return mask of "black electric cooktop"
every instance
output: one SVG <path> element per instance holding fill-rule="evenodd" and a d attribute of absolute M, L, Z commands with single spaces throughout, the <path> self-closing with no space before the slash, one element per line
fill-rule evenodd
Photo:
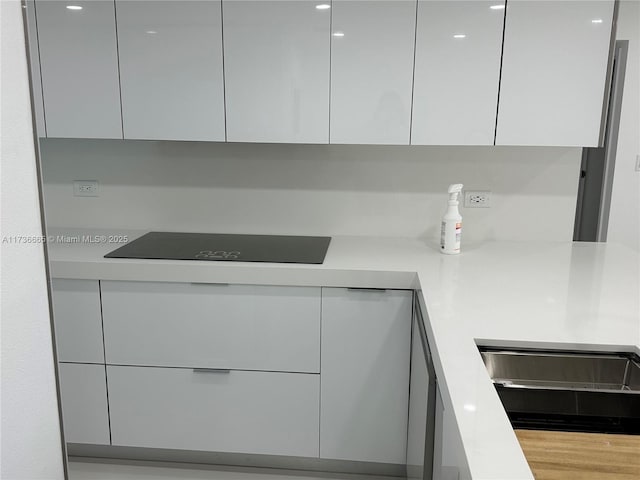
<path fill-rule="evenodd" d="M 230 234 L 185 233 L 171 232 L 150 232 L 105 255 L 105 258 L 164 259 L 185 260 L 231 261 L 252 262 L 322 264 L 324 260 L 331 238 L 327 237 Z"/>

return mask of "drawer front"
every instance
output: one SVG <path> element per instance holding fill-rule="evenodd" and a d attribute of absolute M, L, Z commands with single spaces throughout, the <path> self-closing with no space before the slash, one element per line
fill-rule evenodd
<path fill-rule="evenodd" d="M 272 372 L 229 371 L 225 372 L 198 372 L 191 369 L 115 366 L 107 366 L 113 445 L 295 456 L 319 457 L 319 375 Z"/>
<path fill-rule="evenodd" d="M 106 388 L 105 365 L 65 363 L 59 363 L 59 378 L 64 427 L 65 441 L 71 443 L 110 444 L 109 423 Z"/>
<path fill-rule="evenodd" d="M 108 364 L 189 367 L 206 367 L 251 370 L 304 372 L 318 373 L 320 350 L 320 288 L 304 287 L 287 287 L 139 282 L 101 282 L 105 338 L 106 360 Z"/>
<path fill-rule="evenodd" d="M 104 363 L 104 356 L 100 302 L 100 297 L 98 281 L 87 280 L 53 279 L 52 284 L 52 295 L 58 360 L 62 362 L 97 363 Z"/>

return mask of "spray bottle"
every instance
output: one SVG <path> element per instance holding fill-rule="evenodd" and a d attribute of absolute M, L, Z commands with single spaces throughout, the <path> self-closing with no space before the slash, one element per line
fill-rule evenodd
<path fill-rule="evenodd" d="M 451 184 L 448 189 L 449 198 L 447 210 L 442 219 L 441 232 L 441 253 L 446 254 L 460 254 L 462 224 L 462 218 L 458 209 L 458 197 L 463 188 L 463 184 Z"/>

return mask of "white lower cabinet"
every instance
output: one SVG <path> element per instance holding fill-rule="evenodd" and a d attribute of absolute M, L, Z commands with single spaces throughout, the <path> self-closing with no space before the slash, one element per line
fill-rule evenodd
<path fill-rule="evenodd" d="M 109 422 L 104 365 L 64 363 L 59 363 L 59 379 L 61 400 L 63 413 L 64 433 L 66 442 L 73 443 L 100 444 L 110 444 Z"/>
<path fill-rule="evenodd" d="M 57 353 L 59 364 L 59 380 L 65 440 L 70 443 L 110 444 L 109 422 L 107 400 L 99 282 L 94 280 L 52 279 L 52 297 Z"/>
<path fill-rule="evenodd" d="M 104 353 L 100 296 L 98 281 L 92 280 L 60 279 L 52 279 L 52 298 L 58 361 L 63 362 L 90 363 L 99 363 L 104 364 Z"/>
<path fill-rule="evenodd" d="M 113 445 L 145 447 L 313 457 L 318 457 L 319 441 L 318 427 L 320 380 L 318 374 L 298 374 L 274 372 L 196 370 L 192 369 L 114 366 L 107 366 L 109 399 Z"/>
<path fill-rule="evenodd" d="M 115 446 L 302 457 L 404 465 L 406 461 L 410 371 L 412 291 L 306 287 L 223 285 L 151 282 L 100 281 L 106 364 L 96 365 L 61 363 L 60 377 L 67 441 L 73 443 L 108 444 Z M 73 296 L 68 296 L 64 309 L 73 310 Z M 82 345 L 83 337 L 76 335 L 68 338 Z M 77 289 L 78 284 L 57 284 Z M 96 323 L 88 315 L 85 321 Z"/>
<path fill-rule="evenodd" d="M 179 367 L 201 367 L 252 370 L 319 373 L 320 343 L 320 287 L 300 287 L 141 282 L 103 281 L 101 285 L 106 359 L 107 364 Z"/>
<path fill-rule="evenodd" d="M 379 291 L 336 288 L 322 288 L 321 397 L 320 438 L 320 458 L 399 464 L 405 464 L 406 454 L 410 361 L 412 292 L 397 290 Z"/>
<path fill-rule="evenodd" d="M 434 375 L 429 370 L 426 359 L 426 353 L 422 344 L 420 330 L 414 319 L 412 331 L 411 361 L 410 384 L 409 415 L 407 450 L 407 479 L 424 479 L 425 469 L 425 452 L 428 423 L 428 407 L 430 374 Z"/>
<path fill-rule="evenodd" d="M 457 424 L 452 409 L 444 407 L 440 386 L 438 385 L 436 391 L 436 405 L 434 455 L 433 464 L 433 478 L 439 480 L 471 480 L 472 476 L 467 461 L 467 456 Z"/>

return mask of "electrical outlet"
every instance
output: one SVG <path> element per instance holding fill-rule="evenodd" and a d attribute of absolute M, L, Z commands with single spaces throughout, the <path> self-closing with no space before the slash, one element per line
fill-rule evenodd
<path fill-rule="evenodd" d="M 464 206 L 467 208 L 489 208 L 491 205 L 491 191 L 464 191 Z"/>
<path fill-rule="evenodd" d="M 98 182 L 95 180 L 79 180 L 73 182 L 74 196 L 97 197 L 98 195 Z"/>
<path fill-rule="evenodd" d="M 640 154 L 636 156 L 636 160 L 635 169 L 636 172 L 640 172 Z"/>

